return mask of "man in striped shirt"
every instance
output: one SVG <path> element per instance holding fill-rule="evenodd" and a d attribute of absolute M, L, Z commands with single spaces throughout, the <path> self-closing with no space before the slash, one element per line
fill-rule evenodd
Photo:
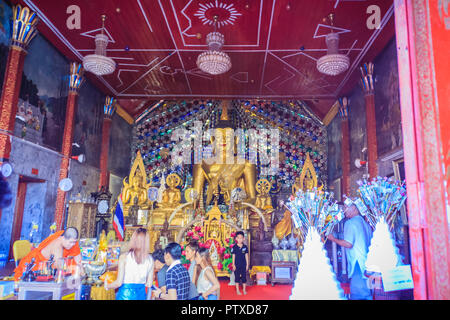
<path fill-rule="evenodd" d="M 165 300 L 186 300 L 189 298 L 190 282 L 191 282 L 188 271 L 181 264 L 180 260 L 182 251 L 181 246 L 177 243 L 169 243 L 165 249 L 164 259 L 168 268 L 166 272 L 166 289 L 167 293 L 163 293 L 160 289 L 155 290 L 155 295 L 159 298 Z"/>

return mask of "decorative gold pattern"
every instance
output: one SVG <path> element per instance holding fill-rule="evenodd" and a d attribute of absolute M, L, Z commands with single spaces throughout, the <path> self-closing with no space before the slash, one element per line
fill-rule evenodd
<path fill-rule="evenodd" d="M 31 11 L 28 7 L 23 7 L 20 5 L 15 5 L 13 11 L 13 18 L 14 16 L 13 24 L 12 41 L 12 45 L 23 49 L 27 47 L 31 40 L 36 36 L 37 32 L 36 26 L 39 20 L 35 12 Z"/>
<path fill-rule="evenodd" d="M 223 247 L 227 238 L 229 238 L 231 233 L 237 231 L 227 224 L 221 221 L 226 219 L 225 215 L 223 214 L 217 206 L 213 206 L 211 210 L 207 212 L 203 225 L 203 228 L 205 236 L 205 243 L 211 244 L 210 250 L 210 254 L 213 265 L 218 276 L 228 276 L 228 272 L 218 270 L 217 265 L 219 261 L 218 250 Z"/>
<path fill-rule="evenodd" d="M 316 173 L 310 157 L 308 153 L 303 167 L 300 176 L 300 187 L 303 191 L 312 190 L 318 187 L 318 181 Z M 323 185 L 318 188 L 321 189 L 323 188 Z"/>

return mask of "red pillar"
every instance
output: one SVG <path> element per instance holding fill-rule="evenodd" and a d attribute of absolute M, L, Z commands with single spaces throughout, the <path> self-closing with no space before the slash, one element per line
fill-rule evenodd
<path fill-rule="evenodd" d="M 348 100 L 345 96 L 344 98 L 340 99 L 339 98 L 340 106 L 341 128 L 342 135 L 341 150 L 341 155 L 342 177 L 342 194 L 350 195 L 350 146 L 348 114 Z"/>
<path fill-rule="evenodd" d="M 29 8 L 16 5 L 13 10 L 15 19 L 13 22 L 12 42 L 10 48 L 6 68 L 2 93 L 0 103 L 1 108 L 0 121 L 0 162 L 8 161 L 11 150 L 11 143 L 9 135 L 13 135 L 13 133 L 18 105 L 19 94 L 21 86 L 22 75 L 25 57 L 27 53 L 25 49 L 36 34 L 37 34 L 36 27 L 38 20 L 35 13 L 29 10 Z M 26 28 L 30 28 L 28 32 L 24 32 Z"/>
<path fill-rule="evenodd" d="M 373 63 L 364 64 L 361 68 L 362 77 L 361 80 L 361 85 L 365 95 L 366 113 L 367 144 L 368 152 L 368 171 L 370 178 L 377 177 L 378 173 L 377 159 L 378 159 L 376 128 L 375 104 L 374 93 L 373 68 Z"/>
<path fill-rule="evenodd" d="M 104 108 L 104 114 L 102 132 L 102 143 L 100 161 L 100 175 L 99 190 L 104 186 L 106 191 L 109 185 L 108 162 L 109 147 L 110 137 L 110 130 L 112 121 L 112 117 L 114 113 L 115 109 L 114 104 L 115 106 L 115 99 L 111 97 L 106 97 Z"/>
<path fill-rule="evenodd" d="M 62 156 L 60 171 L 59 181 L 68 177 L 73 138 L 74 122 L 77 105 L 78 91 L 83 81 L 83 70 L 81 64 L 76 63 L 72 63 L 70 71 L 71 73 L 70 78 L 69 93 L 67 102 L 65 122 L 61 154 Z M 58 230 L 61 230 L 63 226 L 65 203 L 65 195 L 67 194 L 58 187 L 55 214 L 55 220 Z"/>
<path fill-rule="evenodd" d="M 445 192 L 445 185 L 450 182 L 449 167 L 444 164 L 450 159 L 449 148 L 450 113 L 448 111 L 448 102 L 450 98 L 450 88 L 448 80 L 450 65 L 448 58 L 448 51 L 439 46 L 444 45 L 450 31 L 446 28 L 445 21 L 450 22 L 450 18 L 442 4 L 436 0 L 394 0 L 401 106 L 405 167 L 408 196 L 407 204 L 408 208 L 411 256 L 414 285 L 414 299 L 450 299 L 450 243 L 447 210 L 448 196 Z"/>
<path fill-rule="evenodd" d="M 109 185 L 108 176 L 108 155 L 109 151 L 110 131 L 112 121 L 110 118 L 104 117 L 103 121 L 102 136 L 102 141 L 100 161 L 100 177 L 99 190 L 103 187 L 107 189 Z"/>

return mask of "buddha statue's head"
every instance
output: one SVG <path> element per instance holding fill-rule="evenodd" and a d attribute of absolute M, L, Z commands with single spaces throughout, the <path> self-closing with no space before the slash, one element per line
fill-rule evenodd
<path fill-rule="evenodd" d="M 214 136 L 210 138 L 213 146 L 213 153 L 217 155 L 218 153 L 224 160 L 228 151 L 233 157 L 235 148 L 239 140 L 237 136 L 235 136 L 235 131 L 232 126 L 232 122 L 229 120 L 228 111 L 229 104 L 232 102 L 226 100 L 223 101 L 221 106 L 222 108 L 221 116 L 217 126 L 214 130 Z"/>

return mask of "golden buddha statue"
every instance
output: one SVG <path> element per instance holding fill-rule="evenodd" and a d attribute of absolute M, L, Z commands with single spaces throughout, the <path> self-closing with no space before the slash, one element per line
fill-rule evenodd
<path fill-rule="evenodd" d="M 228 105 L 231 101 L 222 101 L 222 112 L 221 117 L 215 130 L 217 139 L 210 139 L 214 146 L 214 152 L 216 155 L 216 160 L 207 159 L 198 164 L 194 164 L 193 169 L 193 188 L 197 191 L 199 195 L 202 194 L 205 183 L 208 182 L 208 187 L 206 193 L 206 205 L 210 204 L 214 194 L 218 189 L 220 181 L 222 189 L 229 191 L 239 187 L 246 191 L 247 197 L 247 202 L 254 203 L 256 195 L 255 185 L 256 181 L 256 166 L 248 161 L 234 156 L 235 139 L 234 138 L 234 131 L 231 127 L 228 115 Z M 227 163 L 227 155 L 228 151 L 232 156 L 231 163 Z"/>
<path fill-rule="evenodd" d="M 143 180 L 143 176 L 139 168 L 137 168 L 134 176 L 130 177 L 130 183 L 127 183 L 126 180 L 128 178 L 124 178 L 123 183 L 124 187 L 122 192 L 124 204 L 130 204 L 134 202 L 133 200 L 136 198 L 138 199 L 137 204 L 139 206 L 143 206 L 147 204 L 148 197 L 147 193 L 146 184 Z"/>
<path fill-rule="evenodd" d="M 164 190 L 162 197 L 162 202 L 158 204 L 162 208 L 175 208 L 180 205 L 181 199 L 181 193 L 179 189 L 177 188 L 181 183 L 181 178 L 175 173 L 171 173 L 166 179 L 166 183 L 168 187 L 168 188 Z"/>
<path fill-rule="evenodd" d="M 262 210 L 262 213 L 266 222 L 270 225 L 272 220 L 272 213 L 274 210 L 271 198 L 269 194 L 271 187 L 271 183 L 266 179 L 259 179 L 255 187 L 258 194 L 257 195 L 255 203 L 255 207 L 256 207 Z M 250 217 L 250 226 L 253 228 L 258 228 L 261 222 L 261 217 L 254 213 Z"/>
<path fill-rule="evenodd" d="M 307 171 L 305 178 L 305 189 L 308 190 L 312 190 L 314 187 L 314 181 L 313 179 L 310 171 Z"/>
<path fill-rule="evenodd" d="M 271 186 L 270 182 L 266 179 L 261 179 L 257 182 L 256 186 L 256 190 L 258 193 L 257 198 L 256 196 L 255 206 L 263 210 L 268 213 L 271 213 L 274 209 L 272 205 L 272 201 L 270 196 L 269 194 L 271 187 Z"/>
<path fill-rule="evenodd" d="M 300 188 L 304 191 L 310 191 L 317 187 L 317 176 L 312 162 L 309 153 L 307 153 L 306 159 L 301 172 L 300 177 Z"/>
<path fill-rule="evenodd" d="M 292 186 L 292 195 L 296 196 L 297 192 L 302 189 L 301 182 L 300 183 L 300 178 L 298 175 L 295 179 L 295 183 Z"/>
<path fill-rule="evenodd" d="M 207 234 L 208 239 L 219 239 L 220 234 L 220 230 L 218 221 L 213 221 L 210 225 L 210 226 L 208 230 L 208 236 Z"/>
<path fill-rule="evenodd" d="M 300 176 L 296 177 L 295 182 L 292 186 L 292 194 L 296 197 L 296 193 L 300 190 L 305 191 L 310 191 L 317 187 L 319 191 L 323 189 L 323 184 L 318 188 L 318 181 L 317 175 L 310 157 L 308 152 L 305 162 L 301 171 Z"/>

